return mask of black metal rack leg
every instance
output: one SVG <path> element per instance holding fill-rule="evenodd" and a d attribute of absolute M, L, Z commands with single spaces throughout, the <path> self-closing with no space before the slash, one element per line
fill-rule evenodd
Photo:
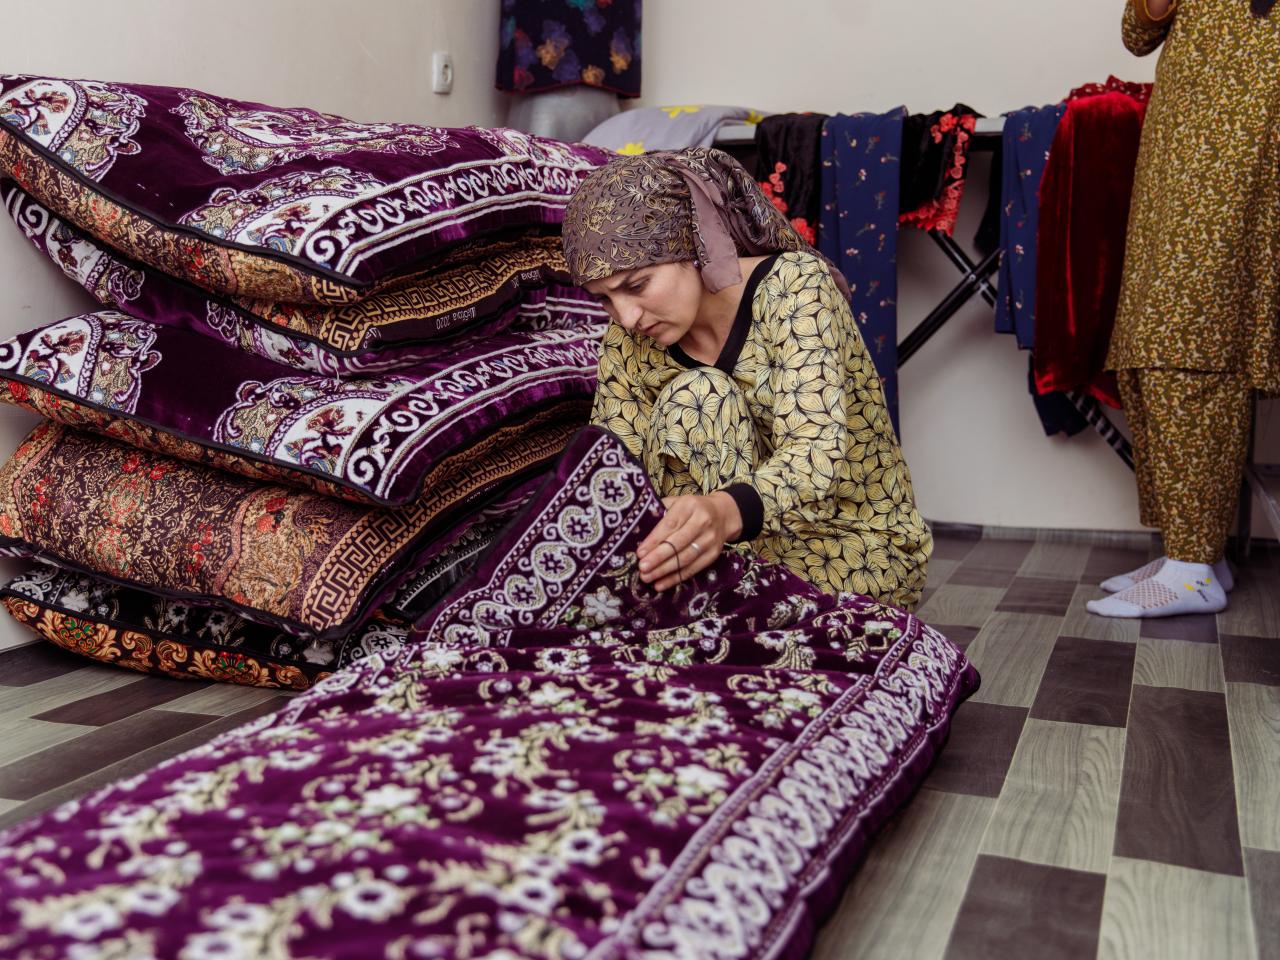
<path fill-rule="evenodd" d="M 898 346 L 898 368 L 902 367 L 936 332 L 978 292 L 994 307 L 997 295 L 986 280 L 999 266 L 1000 250 L 993 251 L 975 265 L 951 238 L 935 233 L 930 233 L 957 266 L 965 272 L 964 277 Z"/>
<path fill-rule="evenodd" d="M 987 280 L 999 266 L 1001 250 L 997 249 L 975 263 L 953 238 L 937 231 L 929 231 L 929 235 L 963 275 L 962 279 L 912 331 L 898 346 L 898 368 L 902 366 L 976 294 L 980 294 L 993 309 L 998 302 L 998 293 Z M 1132 446 L 1092 398 L 1073 391 L 1067 395 L 1084 417 L 1130 468 L 1134 468 Z"/>

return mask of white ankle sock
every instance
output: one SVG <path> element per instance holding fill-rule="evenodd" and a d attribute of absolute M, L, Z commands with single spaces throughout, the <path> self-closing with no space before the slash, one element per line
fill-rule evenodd
<path fill-rule="evenodd" d="M 1104 616 L 1124 618 L 1149 618 L 1191 614 L 1209 614 L 1224 610 L 1227 604 L 1225 589 L 1219 582 L 1210 565 L 1188 563 L 1167 559 L 1156 573 L 1109 597 L 1088 602 L 1086 606 L 1090 612 Z"/>
<path fill-rule="evenodd" d="M 1164 555 L 1128 573 L 1115 576 L 1103 581 L 1099 587 L 1110 593 L 1116 593 L 1131 587 L 1136 583 L 1149 578 L 1159 572 L 1168 558 Z M 1222 585 L 1225 592 L 1230 593 L 1234 587 L 1234 579 L 1225 557 L 1212 565 L 1213 574 Z"/>

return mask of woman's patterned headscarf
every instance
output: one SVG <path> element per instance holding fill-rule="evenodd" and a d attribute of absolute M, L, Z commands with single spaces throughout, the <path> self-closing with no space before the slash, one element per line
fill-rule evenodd
<path fill-rule="evenodd" d="M 714 293 L 742 280 L 737 257 L 792 251 L 817 252 L 801 237 L 740 164 L 723 151 L 701 147 L 681 151 L 619 157 L 589 176 L 576 190 L 568 205 L 563 226 L 563 249 L 575 283 L 580 284 L 625 270 L 671 262 L 696 261 L 707 289 Z M 846 298 L 849 294 L 846 280 L 828 260 L 828 266 Z"/>

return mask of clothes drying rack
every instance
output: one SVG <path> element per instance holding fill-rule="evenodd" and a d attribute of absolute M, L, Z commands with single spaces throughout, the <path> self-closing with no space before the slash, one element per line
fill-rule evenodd
<path fill-rule="evenodd" d="M 951 320 L 974 296 L 980 296 L 994 311 L 998 301 L 997 292 L 989 280 L 999 267 L 1001 252 L 999 248 L 975 261 L 953 237 L 935 230 L 925 231 L 960 275 L 960 279 L 898 344 L 898 365 L 899 369 Z M 1239 555 L 1247 556 L 1251 545 L 1252 511 L 1256 500 L 1276 537 L 1280 540 L 1280 464 L 1256 463 L 1251 436 L 1238 512 L 1236 545 Z M 1131 443 L 1110 420 L 1097 399 L 1078 391 L 1070 391 L 1065 394 L 1072 404 L 1130 469 L 1135 468 Z M 754 126 L 742 124 L 723 126 L 715 144 L 754 164 Z M 969 151 L 994 152 L 998 163 L 1004 122 L 1002 117 L 977 118 Z"/>
<path fill-rule="evenodd" d="M 899 369 L 950 321 L 974 296 L 979 296 L 995 311 L 999 295 L 989 279 L 999 268 L 1001 252 L 999 248 L 975 261 L 952 236 L 937 230 L 925 231 L 961 276 L 956 283 L 897 345 L 897 365 Z M 1075 408 L 1131 470 L 1134 465 L 1131 443 L 1110 420 L 1096 399 L 1079 391 L 1068 391 L 1065 395 Z M 732 153 L 741 161 L 749 161 L 749 169 L 754 167 L 755 125 L 733 124 L 722 127 L 714 144 Z M 977 118 L 970 144 L 970 151 L 996 153 L 998 158 L 1003 136 L 1004 117 Z"/>

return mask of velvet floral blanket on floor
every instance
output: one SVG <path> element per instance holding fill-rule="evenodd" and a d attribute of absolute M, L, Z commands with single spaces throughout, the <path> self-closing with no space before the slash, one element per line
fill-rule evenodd
<path fill-rule="evenodd" d="M 547 482 L 410 642 L 336 673 L 277 712 L 148 771 L 0 834 L 0 956 L 100 958 L 431 958 L 795 957 L 803 954 L 876 829 L 909 798 L 944 742 L 954 708 L 977 687 L 977 675 L 958 648 L 910 615 L 854 595 L 828 596 L 779 567 L 735 551 L 677 591 L 657 596 L 637 579 L 634 549 L 662 509 L 642 470 L 611 435 L 593 428 L 580 432 Z"/>

